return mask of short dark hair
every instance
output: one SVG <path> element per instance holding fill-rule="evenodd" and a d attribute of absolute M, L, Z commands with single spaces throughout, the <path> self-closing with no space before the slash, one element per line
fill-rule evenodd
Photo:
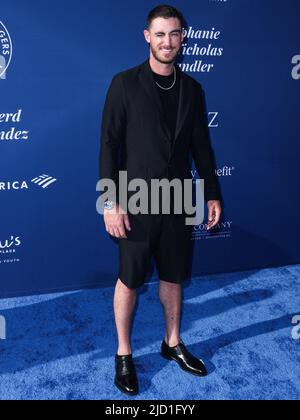
<path fill-rule="evenodd" d="M 153 20 L 159 17 L 166 18 L 175 18 L 179 19 L 181 26 L 181 28 L 183 28 L 185 23 L 183 15 L 179 10 L 172 6 L 163 4 L 159 5 L 152 10 L 150 12 L 147 18 L 147 28 L 149 29 L 150 26 Z"/>

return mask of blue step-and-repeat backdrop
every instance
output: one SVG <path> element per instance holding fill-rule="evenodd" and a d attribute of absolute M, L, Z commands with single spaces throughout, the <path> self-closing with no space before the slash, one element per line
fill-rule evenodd
<path fill-rule="evenodd" d="M 1 0 L 0 17 L 0 296 L 6 296 L 72 289 L 96 285 L 103 287 L 115 284 L 118 267 L 118 242 L 107 234 L 102 218 L 96 210 L 101 113 L 108 86 L 114 74 L 143 62 L 149 55 L 149 48 L 143 36 L 146 15 L 158 3 L 153 1 L 93 0 Z M 201 82 L 205 92 L 208 124 L 224 201 L 222 220 L 218 227 L 208 233 L 202 225 L 193 227 L 193 243 L 192 274 L 196 275 L 300 263 L 299 228 L 300 100 L 300 0 L 180 0 L 170 3 L 183 12 L 187 22 L 180 66 L 187 73 Z M 149 278 L 157 278 L 155 269 Z"/>

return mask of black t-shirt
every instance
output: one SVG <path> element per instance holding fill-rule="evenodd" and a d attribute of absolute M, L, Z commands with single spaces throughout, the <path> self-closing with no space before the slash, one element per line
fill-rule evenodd
<path fill-rule="evenodd" d="M 174 141 L 179 100 L 179 86 L 180 88 L 179 78 L 180 76 L 179 71 L 176 71 L 176 82 L 173 88 L 169 90 L 165 90 L 156 85 L 162 104 L 164 112 L 164 116 L 167 124 L 169 128 L 171 134 L 171 138 L 172 142 Z M 163 87 L 170 87 L 174 82 L 174 73 L 168 76 L 160 75 L 152 71 L 154 77 L 154 81 L 158 83 Z"/>

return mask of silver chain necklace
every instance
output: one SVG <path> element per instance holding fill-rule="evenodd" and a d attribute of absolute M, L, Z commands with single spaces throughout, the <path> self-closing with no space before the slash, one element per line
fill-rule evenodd
<path fill-rule="evenodd" d="M 163 87 L 156 81 L 157 86 L 162 89 L 165 90 L 169 90 L 173 88 L 175 86 L 177 74 L 176 73 L 176 69 L 174 65 L 174 80 L 173 84 L 169 87 L 167 88 Z"/>

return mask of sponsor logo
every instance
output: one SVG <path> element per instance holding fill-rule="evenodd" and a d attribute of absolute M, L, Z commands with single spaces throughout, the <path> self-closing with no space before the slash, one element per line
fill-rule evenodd
<path fill-rule="evenodd" d="M 6 79 L 6 73 L 9 66 L 11 62 L 12 54 L 12 44 L 10 35 L 3 22 L 0 21 L 0 79 Z"/>
<path fill-rule="evenodd" d="M 45 174 L 44 175 L 40 175 L 40 176 L 35 178 L 31 180 L 31 182 L 43 188 L 44 189 L 48 188 L 49 186 L 57 181 L 57 179 Z"/>
<path fill-rule="evenodd" d="M 30 185 L 33 184 L 38 187 L 45 189 L 49 188 L 50 186 L 56 182 L 57 182 L 57 179 L 53 177 L 46 174 L 44 174 L 34 178 L 30 181 L 23 180 L 19 181 L 1 181 L 0 179 L 0 194 L 2 191 L 19 190 L 29 190 Z"/>
<path fill-rule="evenodd" d="M 15 252 L 15 248 L 20 246 L 21 244 L 21 242 L 20 237 L 11 236 L 10 239 L 2 240 L 0 240 L 0 253 L 13 253 Z"/>
<path fill-rule="evenodd" d="M 192 235 L 192 239 L 194 240 L 213 239 L 227 239 L 231 237 L 232 228 L 233 222 L 229 220 L 230 221 L 224 221 L 220 222 L 214 226 L 211 230 L 210 234 L 209 235 L 206 229 L 206 224 L 202 223 L 193 227 Z"/>
<path fill-rule="evenodd" d="M 21 241 L 20 236 L 17 236 L 11 235 L 9 239 L 1 239 L 0 237 L 0 265 L 3 264 L 7 264 L 16 263 L 20 262 L 20 259 L 15 257 L 16 252 L 21 245 Z"/>
<path fill-rule="evenodd" d="M 235 167 L 234 166 L 230 166 L 232 167 L 226 165 L 221 168 L 219 168 L 215 170 L 215 174 L 219 177 L 224 177 L 233 176 L 233 172 L 235 171 Z M 194 181 L 197 179 L 199 179 L 199 176 L 197 170 L 191 170 L 191 174 Z"/>

